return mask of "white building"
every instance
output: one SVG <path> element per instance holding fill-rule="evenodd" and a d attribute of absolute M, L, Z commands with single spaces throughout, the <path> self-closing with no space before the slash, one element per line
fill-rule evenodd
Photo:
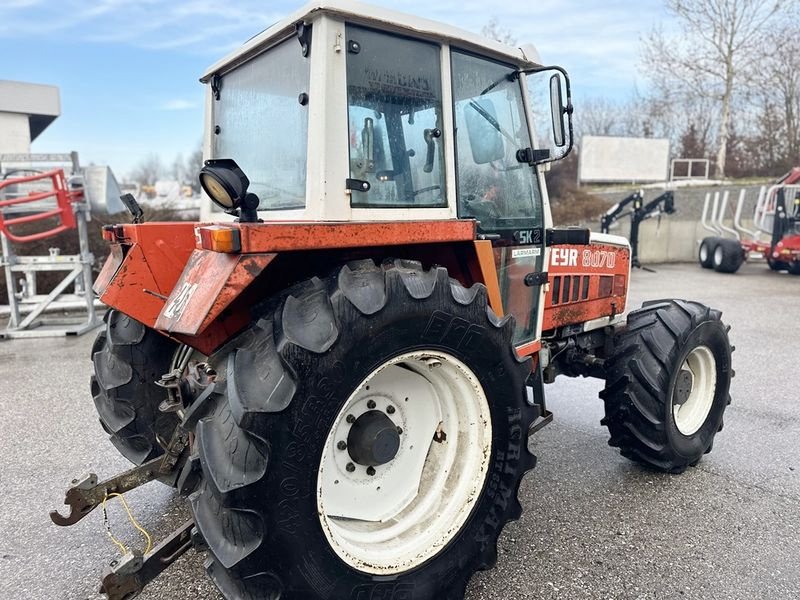
<path fill-rule="evenodd" d="M 31 144 L 60 114 L 60 102 L 59 89 L 55 86 L 0 80 L 0 154 L 29 154 Z"/>

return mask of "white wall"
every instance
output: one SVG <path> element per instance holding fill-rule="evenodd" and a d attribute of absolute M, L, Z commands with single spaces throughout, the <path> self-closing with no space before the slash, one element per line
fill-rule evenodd
<path fill-rule="evenodd" d="M 9 153 L 30 153 L 30 132 L 28 116 L 25 114 L 0 112 L 0 154 Z"/>

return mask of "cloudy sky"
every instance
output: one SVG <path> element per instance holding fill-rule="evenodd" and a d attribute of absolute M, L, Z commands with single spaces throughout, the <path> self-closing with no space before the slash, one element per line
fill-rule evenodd
<path fill-rule="evenodd" d="M 33 145 L 36 152 L 80 151 L 82 162 L 109 164 L 122 176 L 148 153 L 157 152 L 169 164 L 179 152 L 185 155 L 198 145 L 202 135 L 203 87 L 197 80 L 203 69 L 262 29 L 304 4 L 295 0 L 45 0 L 0 0 L 0 78 L 57 85 L 61 91 L 62 115 Z M 545 63 L 559 63 L 570 72 L 576 99 L 589 96 L 626 97 L 635 86 L 646 87 L 639 71 L 639 41 L 663 16 L 661 0 L 514 0 L 493 4 L 469 0 L 406 0 L 402 10 L 478 32 L 493 17 L 520 42 L 535 42 Z M 398 7 L 392 0 L 372 0 L 376 4 Z"/>

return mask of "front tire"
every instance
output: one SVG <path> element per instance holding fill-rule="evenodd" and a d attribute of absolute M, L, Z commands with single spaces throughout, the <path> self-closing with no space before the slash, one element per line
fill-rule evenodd
<path fill-rule="evenodd" d="M 715 435 L 722 429 L 723 414 L 730 401 L 729 390 L 732 375 L 730 346 L 726 329 L 721 320 L 721 313 L 698 303 L 680 300 L 663 300 L 644 304 L 642 308 L 629 314 L 626 328 L 615 336 L 615 350 L 607 362 L 606 386 L 601 395 L 605 402 L 605 417 L 601 423 L 608 427 L 610 435 L 609 445 L 619 448 L 623 456 L 658 470 L 676 473 L 696 464 L 711 449 Z"/>
<path fill-rule="evenodd" d="M 227 356 L 214 358 L 228 367 L 211 415 L 198 423 L 196 444 L 205 481 L 191 499 L 196 525 L 210 548 L 209 574 L 226 598 L 337 599 L 389 597 L 421 600 L 462 597 L 469 578 L 477 570 L 492 568 L 496 558 L 496 540 L 504 525 L 522 514 L 517 494 L 521 478 L 536 462 L 527 448 L 527 431 L 537 412 L 526 401 L 525 384 L 531 363 L 519 360 L 512 346 L 513 320 L 499 320 L 488 307 L 485 288 L 478 284 L 466 290 L 439 267 L 424 272 L 418 263 L 399 260 L 377 268 L 371 260 L 348 264 L 326 280 L 311 279 L 270 304 L 266 315 L 230 345 Z"/>

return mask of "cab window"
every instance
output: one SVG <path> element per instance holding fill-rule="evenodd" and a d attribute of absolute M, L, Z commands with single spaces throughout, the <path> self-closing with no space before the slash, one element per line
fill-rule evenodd
<path fill-rule="evenodd" d="M 521 227 L 536 228 L 542 225 L 541 197 L 535 172 L 528 164 L 517 161 L 517 151 L 531 146 L 520 84 L 514 67 L 454 50 L 452 54 L 452 72 L 456 133 L 457 185 L 459 216 L 463 218 L 474 218 L 480 221 L 482 229 Z"/>
<path fill-rule="evenodd" d="M 349 130 L 349 146 L 351 205 L 355 207 L 443 207 L 447 205 L 444 164 L 441 80 L 441 48 L 437 45 L 349 25 L 346 30 L 347 42 L 347 87 Z"/>

